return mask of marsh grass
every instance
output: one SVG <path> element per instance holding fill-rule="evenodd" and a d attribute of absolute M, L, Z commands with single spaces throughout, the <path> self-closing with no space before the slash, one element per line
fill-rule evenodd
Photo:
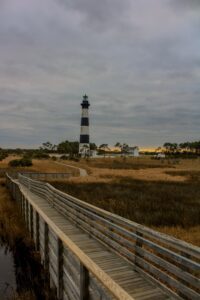
<path fill-rule="evenodd" d="M 14 258 L 15 272 L 17 287 L 17 292 L 13 292 L 11 299 L 31 300 L 40 299 L 42 300 L 47 299 L 56 299 L 51 297 L 51 293 L 48 288 L 48 285 L 46 285 L 45 276 L 40 260 L 39 253 L 35 251 L 34 245 L 27 231 L 17 206 L 14 200 L 10 196 L 5 186 L 5 181 L 1 179 L 0 182 L 0 241 L 2 245 L 6 246 L 7 250 L 12 252 Z"/>
<path fill-rule="evenodd" d="M 13 294 L 6 300 L 37 300 L 34 294 L 30 291 L 27 291 L 20 294 L 20 296 L 17 292 L 13 292 Z"/>
<path fill-rule="evenodd" d="M 68 173 L 68 172 L 75 176 L 79 175 L 79 171 L 75 169 L 64 165 L 58 164 L 55 162 L 49 159 L 48 160 L 42 159 L 44 160 L 35 160 L 37 159 L 32 160 L 33 165 L 29 167 L 16 167 L 14 168 L 9 166 L 10 159 L 7 159 L 6 160 L 0 163 L 0 178 L 1 178 L 5 177 L 5 173 L 7 172 L 16 173 L 21 171 L 26 172 L 32 172 L 51 173 Z"/>
<path fill-rule="evenodd" d="M 65 172 L 73 173 L 73 174 L 78 172 L 74 169 L 64 165 L 58 164 L 55 162 L 51 160 L 33 160 L 33 167 L 28 170 L 32 171 L 32 169 L 35 171 L 43 172 L 48 173 L 67 173 Z"/>
<path fill-rule="evenodd" d="M 152 227 L 166 227 L 170 228 L 175 227 L 179 227 L 185 230 L 200 225 L 200 191 L 198 183 L 189 181 L 185 182 L 146 181 L 133 179 L 133 178 L 128 177 L 126 178 L 115 178 L 111 181 L 107 182 L 66 182 L 68 183 L 58 182 L 51 183 L 57 188 L 65 192 L 89 203 L 139 223 Z"/>
<path fill-rule="evenodd" d="M 102 158 L 92 159 L 85 161 L 82 160 L 81 163 L 87 165 L 88 167 L 95 168 L 115 169 L 119 169 L 130 170 L 130 169 L 135 170 L 151 168 L 174 168 L 174 161 L 172 160 L 157 160 L 149 158 L 139 157 L 138 158 L 132 157 L 117 157 L 115 158 Z"/>
<path fill-rule="evenodd" d="M 166 171 L 165 173 L 172 176 L 181 176 L 185 177 L 188 181 L 195 182 L 199 182 L 200 184 L 200 171 L 198 170 L 179 170 L 175 171 Z"/>

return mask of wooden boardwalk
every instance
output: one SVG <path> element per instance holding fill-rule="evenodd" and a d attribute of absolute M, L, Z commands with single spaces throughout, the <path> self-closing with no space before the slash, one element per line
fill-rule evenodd
<path fill-rule="evenodd" d="M 180 280 L 179 287 L 186 293 L 187 297 L 183 296 L 176 290 L 164 285 L 164 277 L 161 272 L 161 279 L 145 276 L 144 270 L 140 270 L 137 266 L 140 262 L 140 257 L 135 259 L 136 264 L 135 267 L 128 258 L 123 255 L 123 251 L 116 242 L 110 248 L 105 238 L 99 239 L 91 233 L 97 229 L 93 228 L 90 233 L 88 230 L 83 230 L 83 225 L 80 220 L 84 218 L 79 214 L 80 208 L 74 212 L 76 218 L 67 218 L 71 213 L 69 210 L 66 214 L 66 207 L 56 206 L 56 202 L 48 201 L 50 197 L 44 197 L 43 191 L 41 187 L 43 183 L 38 184 L 36 189 L 32 192 L 35 182 L 22 176 L 20 182 L 17 180 L 8 179 L 8 185 L 19 204 L 29 230 L 41 255 L 42 262 L 49 273 L 51 283 L 57 290 L 58 299 L 68 299 L 72 300 L 85 299 L 112 299 L 129 300 L 134 299 L 147 300 L 154 299 L 158 300 L 171 299 L 200 299 L 200 295 L 197 290 L 199 285 L 199 279 L 193 274 L 188 274 L 190 268 L 189 259 L 183 257 L 178 263 L 186 262 L 185 271 L 182 271 L 184 279 L 189 281 L 194 285 L 194 289 L 184 285 L 184 281 Z M 197 274 L 199 274 L 199 263 L 196 262 L 196 257 L 199 256 L 199 249 L 194 247 L 194 249 L 183 249 L 188 251 L 190 256 L 194 255 L 195 259 L 191 264 Z M 96 218 L 97 227 L 100 226 L 100 220 L 96 214 Z M 134 247 L 142 247 L 140 239 Z M 117 232 L 111 228 L 112 235 L 115 236 Z M 178 272 L 178 266 L 174 266 L 173 271 Z M 54 190 L 54 198 L 59 196 Z M 160 260 L 161 264 L 165 264 L 162 257 Z M 93 226 L 88 219 L 88 225 Z M 181 244 L 179 247 L 183 250 Z M 163 253 L 165 252 L 161 246 Z M 175 243 L 175 240 L 170 243 Z"/>

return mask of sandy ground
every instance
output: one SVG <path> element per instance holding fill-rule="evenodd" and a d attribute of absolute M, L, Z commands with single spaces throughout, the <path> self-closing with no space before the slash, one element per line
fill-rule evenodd
<path fill-rule="evenodd" d="M 61 165 L 57 165 L 54 161 L 50 160 L 40 160 L 34 159 L 33 161 L 32 159 L 33 165 L 33 166 L 26 168 L 29 171 L 34 171 L 50 173 L 68 173 L 68 172 L 73 174 L 73 176 L 77 176 L 78 174 L 78 170 L 77 172 L 74 168 L 70 168 L 70 166 Z M 15 159 L 19 159 L 22 157 L 16 156 L 10 156 L 0 162 L 0 168 L 6 168 L 10 166 L 8 165 L 10 161 Z"/>
<path fill-rule="evenodd" d="M 59 173 L 65 173 L 70 172 L 68 173 L 73 173 L 74 176 L 75 174 L 74 169 L 70 168 L 69 166 L 61 165 L 60 165 L 53 161 L 49 160 L 33 160 L 33 165 L 30 169 L 30 170 L 32 169 L 40 172 Z"/>
<path fill-rule="evenodd" d="M 73 166 L 69 164 L 62 162 L 55 162 L 56 164 L 68 167 L 68 168 L 73 169 L 74 172 L 74 168 L 77 172 L 78 170 L 78 174 L 80 177 L 84 177 L 88 175 L 87 170 L 82 168 L 76 167 L 78 166 Z"/>
<path fill-rule="evenodd" d="M 12 156 L 8 156 L 8 157 L 1 161 L 0 162 L 0 166 L 1 168 L 5 168 L 8 167 L 8 163 L 12 160 L 16 159 L 20 159 L 22 157 L 13 155 Z"/>

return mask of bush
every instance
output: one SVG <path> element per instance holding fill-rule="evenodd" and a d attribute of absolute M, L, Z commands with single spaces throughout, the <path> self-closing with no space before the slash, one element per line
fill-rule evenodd
<path fill-rule="evenodd" d="M 48 154 L 43 152 L 38 152 L 33 154 L 33 158 L 38 159 L 49 159 L 50 158 Z"/>
<path fill-rule="evenodd" d="M 23 158 L 21 159 L 16 159 L 9 162 L 9 165 L 12 167 L 27 167 L 32 166 L 32 160 L 27 158 Z"/>
<path fill-rule="evenodd" d="M 62 160 L 68 160 L 69 158 L 70 157 L 66 155 L 63 155 L 59 158 Z"/>
<path fill-rule="evenodd" d="M 54 161 L 58 160 L 57 159 L 57 157 L 53 156 L 50 158 Z"/>
<path fill-rule="evenodd" d="M 0 161 L 1 161 L 8 157 L 8 154 L 6 152 L 2 151 L 0 153 Z"/>

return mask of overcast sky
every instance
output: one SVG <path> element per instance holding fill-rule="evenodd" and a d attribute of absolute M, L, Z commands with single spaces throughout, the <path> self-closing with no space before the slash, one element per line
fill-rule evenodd
<path fill-rule="evenodd" d="M 140 146 L 153 146 L 162 145 L 165 141 L 177 142 L 200 139 L 200 0 L 194 0 L 41 0 L 0 0 L 0 147 L 37 146 L 48 140 L 55 144 L 63 140 L 78 140 L 80 129 L 80 102 L 83 94 L 87 92 L 91 104 L 90 111 L 90 128 L 91 142 L 113 144 L 118 141 Z"/>

